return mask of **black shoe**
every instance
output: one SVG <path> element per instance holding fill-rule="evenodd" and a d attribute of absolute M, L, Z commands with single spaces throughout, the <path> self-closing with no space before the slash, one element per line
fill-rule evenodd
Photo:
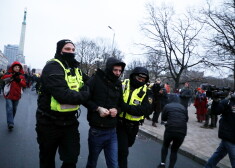
<path fill-rule="evenodd" d="M 11 130 L 15 127 L 14 126 L 13 124 L 8 124 L 8 129 Z"/>
<path fill-rule="evenodd" d="M 208 126 L 204 125 L 199 127 L 203 128 L 207 128 L 205 129 L 210 128 Z"/>
<path fill-rule="evenodd" d="M 160 163 L 157 168 L 165 168 L 165 164 Z"/>
<path fill-rule="evenodd" d="M 209 126 L 207 127 L 211 129 L 215 128 L 211 125 Z"/>
<path fill-rule="evenodd" d="M 152 122 L 152 125 L 153 127 L 157 127 L 157 124 L 154 122 Z"/>
<path fill-rule="evenodd" d="M 150 117 L 146 117 L 147 120 L 151 121 L 152 119 Z"/>

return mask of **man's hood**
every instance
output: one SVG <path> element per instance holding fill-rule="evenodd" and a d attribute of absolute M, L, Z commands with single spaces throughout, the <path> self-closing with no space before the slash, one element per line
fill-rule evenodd
<path fill-rule="evenodd" d="M 106 66 L 106 70 L 109 70 L 107 71 L 112 72 L 113 68 L 113 66 L 122 66 L 122 72 L 123 72 L 126 65 L 124 62 L 113 57 L 111 57 L 107 59 Z"/>

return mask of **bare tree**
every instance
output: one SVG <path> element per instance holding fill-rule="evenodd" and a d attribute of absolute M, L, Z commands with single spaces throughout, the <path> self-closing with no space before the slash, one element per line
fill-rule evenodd
<path fill-rule="evenodd" d="M 139 60 L 135 60 L 133 61 L 127 65 L 127 69 L 130 70 L 132 70 L 136 67 L 140 67 L 145 66 L 145 63 Z"/>
<path fill-rule="evenodd" d="M 84 38 L 75 44 L 76 45 L 77 53 L 77 58 L 76 58 L 80 63 L 81 68 L 86 74 L 91 75 L 95 72 L 97 68 L 104 68 L 106 60 L 111 56 L 111 52 L 109 52 L 109 46 L 106 44 L 105 43 L 103 39 L 97 39 L 96 41 L 92 40 L 89 40 L 85 38 Z M 123 53 L 119 50 L 115 48 L 112 54 L 115 55 L 116 58 L 120 59 L 124 58 L 124 57 Z"/>
<path fill-rule="evenodd" d="M 184 15 L 178 18 L 175 16 L 173 8 L 162 6 L 162 8 L 158 8 L 151 4 L 147 4 L 148 18 L 141 26 L 142 29 L 146 35 L 146 37 L 152 42 L 149 44 L 140 44 L 148 50 L 159 52 L 157 51 L 163 51 L 162 56 L 164 56 L 166 60 L 166 64 L 169 71 L 171 77 L 175 83 L 175 88 L 179 87 L 180 78 L 183 71 L 198 64 L 203 61 L 196 59 L 198 55 L 196 48 L 197 48 L 199 41 L 197 37 L 202 28 L 202 26 L 197 23 L 191 16 Z"/>
<path fill-rule="evenodd" d="M 166 63 L 166 58 L 162 55 L 164 55 L 163 52 L 164 51 L 149 50 L 146 55 L 147 55 L 147 59 L 146 66 L 148 69 L 150 74 L 150 78 L 153 79 L 155 79 L 161 76 L 162 73 L 167 71 L 167 67 L 168 67 Z"/>
<path fill-rule="evenodd" d="M 210 55 L 210 59 L 205 60 L 205 62 L 208 66 L 219 67 L 223 67 L 232 70 L 234 78 L 234 82 L 235 80 L 235 0 L 225 0 L 222 5 L 217 5 L 217 7 L 220 6 L 220 8 L 213 7 L 210 2 L 207 3 L 207 7 L 201 11 L 204 16 L 204 19 L 200 17 L 200 21 L 207 24 L 208 25 L 208 29 L 211 33 L 209 34 L 211 34 L 208 39 L 209 42 L 207 46 L 208 50 L 208 55 Z M 234 83 L 234 89 L 235 87 L 235 81 Z"/>
<path fill-rule="evenodd" d="M 94 64 L 95 64 L 94 60 L 98 57 L 100 53 L 100 49 L 96 44 L 95 42 L 86 39 L 82 39 L 81 41 L 76 43 L 77 55 L 77 59 L 80 63 L 81 68 L 86 74 L 90 74 L 91 73 L 90 70 L 94 69 Z"/>

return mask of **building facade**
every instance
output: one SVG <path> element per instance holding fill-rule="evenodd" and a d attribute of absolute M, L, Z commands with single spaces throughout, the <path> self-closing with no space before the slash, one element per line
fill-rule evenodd
<path fill-rule="evenodd" d="M 8 60 L 8 64 L 6 65 L 11 65 L 14 61 L 18 61 L 17 57 L 18 55 L 18 47 L 19 49 L 18 45 L 14 45 L 8 44 L 9 45 L 5 45 L 4 48 L 4 55 Z"/>
<path fill-rule="evenodd" d="M 25 40 L 26 24 L 26 18 L 27 12 L 25 9 L 24 14 L 24 16 L 22 24 L 21 31 L 20 41 L 19 45 L 13 45 L 9 44 L 4 46 L 4 54 L 5 56 L 8 60 L 8 65 L 10 65 L 15 61 L 17 61 L 23 64 L 25 64 L 24 48 Z"/>
<path fill-rule="evenodd" d="M 8 61 L 7 59 L 4 55 L 0 49 L 0 71 L 2 69 L 6 70 L 7 69 Z"/>

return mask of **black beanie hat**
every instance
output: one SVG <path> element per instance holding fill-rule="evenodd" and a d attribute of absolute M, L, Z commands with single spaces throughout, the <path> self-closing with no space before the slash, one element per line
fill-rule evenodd
<path fill-rule="evenodd" d="M 74 43 L 70 40 L 68 39 L 64 39 L 57 42 L 56 54 L 60 54 L 62 50 L 63 47 L 68 43 L 70 43 L 74 45 L 74 47 L 75 47 Z"/>

